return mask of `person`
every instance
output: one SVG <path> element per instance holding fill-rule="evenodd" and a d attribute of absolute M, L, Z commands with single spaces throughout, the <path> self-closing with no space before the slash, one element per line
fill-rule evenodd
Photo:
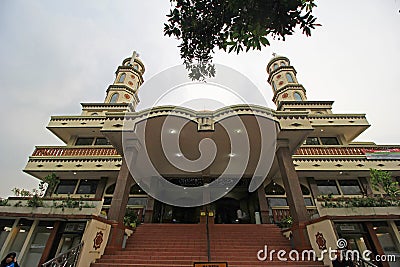
<path fill-rule="evenodd" d="M 14 252 L 10 252 L 12 253 L 7 254 L 7 256 L 1 261 L 0 266 L 3 267 L 20 267 L 18 263 L 17 264 L 16 253 Z"/>

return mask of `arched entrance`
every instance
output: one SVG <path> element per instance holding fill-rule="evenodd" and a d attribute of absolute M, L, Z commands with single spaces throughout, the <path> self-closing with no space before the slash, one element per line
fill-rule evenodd
<path fill-rule="evenodd" d="M 222 198 L 215 202 L 215 223 L 220 224 L 226 224 L 239 223 L 237 212 L 240 208 L 240 201 L 236 199 L 228 197 L 224 197 L 226 198 Z"/>

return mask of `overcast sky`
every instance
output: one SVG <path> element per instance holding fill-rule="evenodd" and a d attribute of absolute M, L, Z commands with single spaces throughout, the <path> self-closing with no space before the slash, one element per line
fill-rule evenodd
<path fill-rule="evenodd" d="M 60 141 L 45 128 L 51 115 L 80 114 L 80 102 L 103 102 L 108 84 L 113 82 L 115 70 L 124 58 L 130 56 L 133 50 L 137 50 L 146 67 L 145 80 L 167 68 L 181 63 L 176 40 L 163 36 L 163 27 L 170 5 L 168 0 L 136 1 L 70 1 L 34 1 L 2 0 L 0 4 L 0 80 L 2 117 L 1 115 L 1 181 L 0 196 L 9 196 L 13 187 L 33 188 L 38 183 L 22 171 L 35 145 L 61 145 Z M 267 82 L 266 65 L 274 52 L 288 57 L 298 73 L 297 78 L 307 91 L 308 100 L 335 100 L 334 113 L 366 113 L 371 126 L 357 141 L 374 141 L 379 144 L 400 144 L 399 132 L 400 66 L 400 0 L 373 1 L 369 0 L 333 0 L 319 2 L 314 14 L 323 26 L 313 31 L 312 37 L 307 37 L 298 32 L 284 41 L 272 41 L 271 46 L 259 51 L 239 55 L 216 52 L 214 61 L 231 67 L 244 74 L 271 99 L 272 91 Z M 269 107 L 276 107 L 269 99 Z"/>

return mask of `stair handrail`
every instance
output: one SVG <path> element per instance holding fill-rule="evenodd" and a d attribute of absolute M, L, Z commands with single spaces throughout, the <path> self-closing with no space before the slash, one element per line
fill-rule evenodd
<path fill-rule="evenodd" d="M 82 248 L 83 246 L 83 242 L 80 243 L 80 244 L 60 254 L 56 257 L 42 264 L 42 267 L 75 267 L 78 261 L 79 256 Z"/>
<path fill-rule="evenodd" d="M 208 208 L 206 208 L 206 228 L 207 244 L 207 252 L 208 262 L 212 261 L 211 260 L 210 242 L 209 227 L 209 217 Z"/>
<path fill-rule="evenodd" d="M 365 266 L 362 264 L 366 264 L 371 267 L 380 267 L 377 265 L 373 264 L 373 263 L 362 258 L 360 258 L 355 262 L 356 266 Z"/>

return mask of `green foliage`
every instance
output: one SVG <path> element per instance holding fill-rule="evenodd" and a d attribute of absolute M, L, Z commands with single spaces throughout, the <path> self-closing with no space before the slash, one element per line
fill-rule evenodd
<path fill-rule="evenodd" d="M 13 192 L 15 196 L 20 197 L 28 197 L 33 196 L 33 192 L 30 191 L 22 188 L 16 188 L 16 187 L 12 189 L 12 193 Z"/>
<path fill-rule="evenodd" d="M 281 228 L 290 228 L 292 226 L 293 222 L 293 218 L 291 216 L 287 216 L 289 217 L 286 217 L 279 222 L 278 225 Z"/>
<path fill-rule="evenodd" d="M 60 204 L 57 203 L 59 202 L 53 202 L 53 206 L 56 208 L 61 208 L 63 212 L 65 208 L 79 208 L 79 210 L 81 210 L 83 205 L 83 202 L 81 198 L 80 200 L 71 198 L 69 194 L 67 197 L 67 198 L 61 200 Z"/>
<path fill-rule="evenodd" d="M 370 169 L 371 181 L 372 185 L 375 190 L 380 190 L 381 187 L 387 195 L 391 198 L 395 199 L 399 194 L 399 186 L 398 182 L 394 181 L 390 172 L 381 170 L 374 169 Z"/>
<path fill-rule="evenodd" d="M 311 30 L 318 26 L 316 19 L 312 14 L 312 10 L 316 6 L 314 0 L 196 0 L 170 0 L 172 5 L 168 18 L 168 22 L 164 25 L 164 34 L 176 38 L 181 41 L 180 47 L 180 54 L 187 68 L 191 70 L 190 78 L 198 80 L 208 76 L 213 76 L 215 71 L 214 66 L 211 65 L 214 48 L 222 49 L 225 51 L 238 53 L 255 49 L 259 50 L 263 47 L 269 45 L 269 37 L 285 40 L 286 36 L 293 34 L 297 25 L 307 36 L 311 36 Z"/>
<path fill-rule="evenodd" d="M 134 209 L 127 208 L 124 218 L 124 225 L 128 226 L 135 227 L 138 222 L 137 214 L 136 213 Z"/>
<path fill-rule="evenodd" d="M 46 190 L 53 190 L 55 187 L 59 182 L 59 178 L 53 173 L 52 173 L 43 178 L 41 182 L 39 184 L 39 188 L 40 194 L 43 196 L 45 194 Z"/>
<path fill-rule="evenodd" d="M 10 206 L 10 204 L 8 204 L 8 199 L 0 199 L 0 206 Z"/>
<path fill-rule="evenodd" d="M 34 207 L 34 208 L 38 207 L 42 207 L 43 205 L 43 200 L 38 194 L 34 194 L 27 202 L 27 206 L 30 207 Z"/>
<path fill-rule="evenodd" d="M 333 198 L 326 196 L 321 199 L 325 201 L 321 206 L 328 208 L 341 208 L 364 207 L 393 207 L 400 206 L 400 199 L 387 198 L 379 196 L 366 197 L 358 198 Z"/>

